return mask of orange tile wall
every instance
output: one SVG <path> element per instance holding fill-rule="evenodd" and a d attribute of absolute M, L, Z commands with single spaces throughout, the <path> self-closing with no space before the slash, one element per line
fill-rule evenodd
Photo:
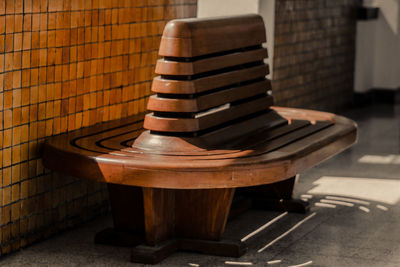
<path fill-rule="evenodd" d="M 44 169 L 40 156 L 40 146 L 47 137 L 99 123 L 143 112 L 149 95 L 160 37 L 165 24 L 169 19 L 196 16 L 196 0 L 15 0 L 0 0 L 0 201 L 0 254 L 6 254 L 59 231 L 76 225 L 108 210 L 107 194 L 104 185 L 64 176 Z"/>

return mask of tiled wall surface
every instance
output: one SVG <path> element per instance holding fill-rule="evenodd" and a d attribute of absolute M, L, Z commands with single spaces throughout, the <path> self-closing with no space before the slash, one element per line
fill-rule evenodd
<path fill-rule="evenodd" d="M 338 110 L 352 101 L 355 49 L 356 7 L 360 0 L 276 0 L 274 70 L 273 93 L 277 104 L 287 106 L 312 108 L 326 110 Z"/>
<path fill-rule="evenodd" d="M 105 121 L 143 112 L 150 90 L 160 37 L 166 21 L 178 17 L 190 17 L 196 15 L 196 0 L 5 0 L 0 0 L 0 197 L 0 240 L 1 254 L 8 253 L 53 233 L 75 225 L 105 211 L 107 207 L 107 194 L 104 185 L 64 176 L 44 170 L 38 149 L 44 138 Z"/>

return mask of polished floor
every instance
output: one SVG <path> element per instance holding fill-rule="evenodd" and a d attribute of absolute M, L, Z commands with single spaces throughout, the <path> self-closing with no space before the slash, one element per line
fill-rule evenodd
<path fill-rule="evenodd" d="M 400 266 L 400 105 L 377 105 L 349 110 L 344 114 L 357 122 L 359 126 L 359 143 L 352 148 L 308 171 L 301 175 L 296 188 L 296 197 L 309 199 L 313 208 L 308 214 L 287 214 L 280 212 L 250 211 L 229 222 L 227 228 L 226 237 L 240 239 L 245 237 L 250 250 L 240 259 L 233 258 L 217 257 L 181 252 L 173 254 L 158 266 L 364 266 Z M 0 259 L 0 266 L 143 266 L 129 263 L 129 249 L 97 245 L 93 243 L 93 235 L 111 224 L 110 217 L 105 217 L 86 224 L 74 230 L 61 234 Z M 267 224 L 274 219 L 273 223 Z"/>

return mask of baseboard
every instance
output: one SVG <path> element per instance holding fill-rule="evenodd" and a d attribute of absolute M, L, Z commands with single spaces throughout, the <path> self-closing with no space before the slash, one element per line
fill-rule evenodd
<path fill-rule="evenodd" d="M 366 92 L 360 93 L 354 93 L 354 101 L 353 101 L 356 106 L 363 106 L 372 104 L 376 103 L 395 104 L 400 104 L 400 87 L 396 89 L 378 88 L 373 88 Z"/>
<path fill-rule="evenodd" d="M 370 90 L 366 92 L 361 92 L 363 93 L 357 92 L 356 91 L 353 95 L 353 102 L 354 106 L 358 107 L 359 106 L 367 106 L 372 104 L 373 102 L 373 98 Z"/>

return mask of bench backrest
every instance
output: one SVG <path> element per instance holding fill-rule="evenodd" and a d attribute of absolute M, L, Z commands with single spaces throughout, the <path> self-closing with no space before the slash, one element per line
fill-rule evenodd
<path fill-rule="evenodd" d="M 147 109 L 152 112 L 146 115 L 144 125 L 152 133 L 173 136 L 199 136 L 221 128 L 248 120 L 269 112 L 268 107 L 273 104 L 273 98 L 268 93 L 271 88 L 271 82 L 264 77 L 269 73 L 268 65 L 263 62 L 268 55 L 266 50 L 261 44 L 267 41 L 263 19 L 258 15 L 245 15 L 243 16 L 214 18 L 210 19 L 183 19 L 170 21 L 165 27 L 161 41 L 159 53 L 164 58 L 157 60 L 156 73 L 161 75 L 153 79 L 152 90 L 157 94 L 150 97 Z"/>

